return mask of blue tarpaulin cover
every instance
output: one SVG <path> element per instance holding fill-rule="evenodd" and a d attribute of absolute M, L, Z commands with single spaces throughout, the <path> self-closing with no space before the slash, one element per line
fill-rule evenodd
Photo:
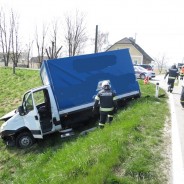
<path fill-rule="evenodd" d="M 130 93 L 134 91 L 139 91 L 139 86 L 136 80 L 132 62 L 128 49 L 122 49 L 120 50 L 104 52 L 93 54 L 83 55 L 63 58 L 48 60 L 44 61 L 41 68 L 40 73 L 42 80 L 44 85 L 49 84 L 51 86 L 59 111 L 69 108 L 71 108 L 91 103 L 95 100 L 92 98 L 96 95 L 98 82 L 104 80 L 110 80 L 112 88 L 116 91 L 117 96 Z"/>

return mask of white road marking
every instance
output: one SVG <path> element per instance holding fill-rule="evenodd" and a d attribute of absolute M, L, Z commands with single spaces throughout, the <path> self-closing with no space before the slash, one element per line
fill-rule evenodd
<path fill-rule="evenodd" d="M 170 93 L 169 96 L 171 112 L 172 131 L 172 162 L 173 180 L 173 184 L 183 184 L 184 182 L 184 170 L 182 158 L 181 145 L 179 135 L 178 127 L 177 122 L 175 109 L 174 104 L 173 94 Z"/>

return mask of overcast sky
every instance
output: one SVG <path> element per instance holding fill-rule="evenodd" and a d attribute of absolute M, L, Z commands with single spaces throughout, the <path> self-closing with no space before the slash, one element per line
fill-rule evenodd
<path fill-rule="evenodd" d="M 87 26 L 90 37 L 95 37 L 95 26 L 97 25 L 102 32 L 109 32 L 109 41 L 111 45 L 125 37 L 136 37 L 136 43 L 140 46 L 153 58 L 157 58 L 164 56 L 172 63 L 184 62 L 184 9 L 184 0 L 0 0 L 0 5 L 7 8 L 13 8 L 19 15 L 20 28 L 24 38 L 29 37 L 30 33 L 35 31 L 36 24 L 40 24 L 48 22 L 54 19 L 63 19 L 65 13 L 68 12 L 72 13 L 78 10 L 81 12 L 85 13 L 86 17 Z"/>

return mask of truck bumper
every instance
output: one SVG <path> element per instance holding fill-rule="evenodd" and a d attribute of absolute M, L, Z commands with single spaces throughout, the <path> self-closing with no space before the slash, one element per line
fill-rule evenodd
<path fill-rule="evenodd" d="M 15 142 L 14 135 L 15 134 L 14 131 L 9 131 L 8 130 L 0 132 L 0 136 L 5 144 L 8 146 L 12 146 L 11 147 L 15 146 Z"/>
<path fill-rule="evenodd" d="M 15 131 L 13 130 L 6 130 L 1 132 L 0 133 L 0 137 L 3 139 L 7 139 L 5 138 L 10 137 L 14 135 L 15 133 Z"/>

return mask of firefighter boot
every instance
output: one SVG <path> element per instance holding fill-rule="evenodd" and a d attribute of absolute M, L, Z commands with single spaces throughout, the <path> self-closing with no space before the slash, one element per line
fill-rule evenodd
<path fill-rule="evenodd" d="M 105 125 L 103 123 L 99 123 L 98 128 L 103 129 Z"/>
<path fill-rule="evenodd" d="M 171 85 L 168 85 L 168 91 L 169 93 L 171 89 Z"/>

